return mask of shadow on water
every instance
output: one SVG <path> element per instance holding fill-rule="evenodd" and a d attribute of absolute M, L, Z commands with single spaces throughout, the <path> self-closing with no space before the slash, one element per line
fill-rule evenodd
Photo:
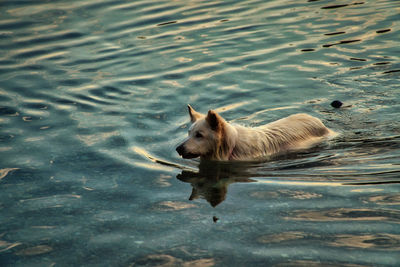
<path fill-rule="evenodd" d="M 176 176 L 180 181 L 191 184 L 192 190 L 189 200 L 201 198 L 205 199 L 211 206 L 215 207 L 226 199 L 229 185 L 235 183 L 241 183 L 256 182 L 256 180 L 249 178 L 252 176 L 246 173 L 246 164 L 240 163 L 235 164 L 224 162 L 201 162 L 199 166 L 199 172 L 186 171 L 184 170 Z"/>

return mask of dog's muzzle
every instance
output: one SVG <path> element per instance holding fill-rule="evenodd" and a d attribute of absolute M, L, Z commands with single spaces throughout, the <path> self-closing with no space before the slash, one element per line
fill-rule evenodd
<path fill-rule="evenodd" d="M 185 148 L 184 143 L 180 145 L 176 148 L 177 153 L 181 156 L 186 159 L 195 158 L 199 156 L 199 155 L 187 152 Z"/>

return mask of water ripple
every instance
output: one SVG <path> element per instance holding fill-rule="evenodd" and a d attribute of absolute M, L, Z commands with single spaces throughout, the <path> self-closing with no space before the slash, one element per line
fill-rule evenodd
<path fill-rule="evenodd" d="M 393 209 L 392 210 L 388 209 L 383 210 L 381 209 L 363 209 L 343 208 L 338 209 L 317 211 L 296 211 L 290 216 L 286 217 L 286 219 L 291 220 L 321 221 L 379 221 L 383 220 L 389 222 L 400 223 L 400 211 Z"/>
<path fill-rule="evenodd" d="M 399 99 L 398 10 L 393 1 L 351 1 L 347 2 L 255 0 L 235 1 L 62 1 L 52 2 L 9 1 L 2 4 L 0 20 L 0 158 L 1 215 L 0 252 L 5 265 L 52 265 L 62 262 L 66 265 L 122 265 L 164 262 L 185 265 L 317 265 L 323 263 L 335 265 L 395 265 L 398 261 L 398 249 L 400 149 Z M 189 102 L 202 114 L 213 108 L 230 122 L 256 127 L 300 111 L 321 118 L 327 126 L 341 133 L 339 137 L 309 150 L 278 156 L 262 162 L 218 162 L 207 163 L 179 158 L 175 151 L 176 145 L 185 138 L 190 125 L 186 106 Z M 330 105 L 333 100 L 340 100 L 344 106 L 334 109 Z M 333 257 L 339 254 L 344 256 L 339 260 Z"/>

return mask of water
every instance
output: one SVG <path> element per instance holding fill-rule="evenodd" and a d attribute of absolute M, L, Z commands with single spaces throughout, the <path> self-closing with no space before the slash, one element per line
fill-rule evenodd
<path fill-rule="evenodd" d="M 395 1 L 139 1 L 3 1 L 0 10 L 0 113 L 1 129 L 0 158 L 0 266 L 140 266 L 144 265 L 209 266 L 398 266 L 400 259 L 400 168 L 399 3 Z M 297 112 L 305 112 L 320 118 L 331 128 L 341 133 L 340 137 L 310 150 L 275 158 L 262 163 L 201 163 L 197 160 L 182 160 L 175 151 L 176 144 L 185 137 L 189 123 L 186 106 L 188 102 L 200 112 L 215 109 L 228 120 L 248 126 L 257 126 Z M 344 102 L 344 107 L 336 110 L 329 105 L 336 98 Z"/>

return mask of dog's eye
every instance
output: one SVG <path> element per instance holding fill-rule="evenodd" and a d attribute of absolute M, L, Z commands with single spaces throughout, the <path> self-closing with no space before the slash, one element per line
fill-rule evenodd
<path fill-rule="evenodd" d="M 197 132 L 195 136 L 197 138 L 201 138 L 204 136 L 199 132 Z"/>

